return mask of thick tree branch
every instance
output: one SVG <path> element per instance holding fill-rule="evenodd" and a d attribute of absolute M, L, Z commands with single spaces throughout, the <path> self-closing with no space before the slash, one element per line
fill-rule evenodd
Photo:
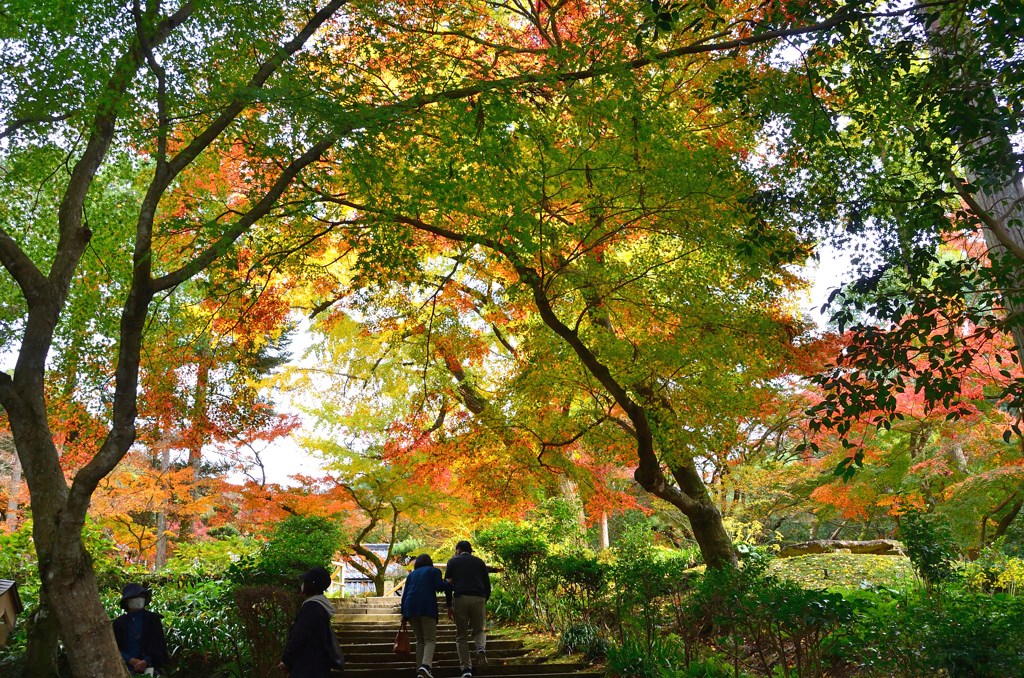
<path fill-rule="evenodd" d="M 22 290 L 28 304 L 29 311 L 42 304 L 48 297 L 50 285 L 46 277 L 4 229 L 0 225 L 0 262 L 11 275 Z"/>

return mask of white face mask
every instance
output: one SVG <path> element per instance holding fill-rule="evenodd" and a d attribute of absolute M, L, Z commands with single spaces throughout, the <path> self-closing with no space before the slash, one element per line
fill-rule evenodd
<path fill-rule="evenodd" d="M 125 605 L 129 611 L 138 611 L 144 609 L 146 602 L 144 597 L 136 597 L 125 600 Z"/>

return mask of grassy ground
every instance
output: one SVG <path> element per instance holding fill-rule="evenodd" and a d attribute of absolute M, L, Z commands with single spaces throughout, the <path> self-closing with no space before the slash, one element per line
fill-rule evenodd
<path fill-rule="evenodd" d="M 771 564 L 773 572 L 806 588 L 853 589 L 861 587 L 863 582 L 898 589 L 917 586 L 914 573 L 909 559 L 901 556 L 885 556 L 832 553 L 777 559 Z"/>

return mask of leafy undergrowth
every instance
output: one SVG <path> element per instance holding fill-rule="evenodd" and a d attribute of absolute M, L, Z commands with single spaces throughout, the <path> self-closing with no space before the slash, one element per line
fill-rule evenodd
<path fill-rule="evenodd" d="M 896 589 L 902 589 L 918 586 L 910 560 L 905 557 L 839 553 L 828 553 L 773 560 L 771 571 L 806 588 L 853 589 L 861 587 L 864 583 Z"/>

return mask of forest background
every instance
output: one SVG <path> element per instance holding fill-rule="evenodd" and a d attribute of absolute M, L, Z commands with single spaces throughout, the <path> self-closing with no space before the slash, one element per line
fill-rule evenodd
<path fill-rule="evenodd" d="M 109 572 L 169 571 L 199 576 L 246 563 L 269 576 L 286 561 L 270 544 L 288 544 L 296 519 L 313 520 L 378 576 L 384 564 L 361 545 L 384 540 L 397 556 L 420 548 L 436 550 L 507 520 L 543 521 L 553 506 L 570 507 L 581 545 L 600 549 L 606 520 L 613 545 L 638 523 L 654 528 L 653 542 L 726 572 L 750 549 L 818 538 L 903 537 L 920 514 L 949 532 L 948 551 L 967 559 L 997 552 L 1011 558 L 1022 543 L 1021 327 L 1019 271 L 1024 264 L 1019 173 L 1021 8 L 1012 3 L 555 3 L 386 4 L 277 2 L 257 13 L 236 3 L 4 5 L 2 156 L 0 334 L 18 361 L 0 380 L 5 570 L 37 581 L 24 648 L 28 675 L 51 675 L 60 647 L 76 677 L 120 671 L 101 594 Z M 803 267 L 823 246 L 850 250 L 853 281 L 829 298 L 830 326 L 821 328 L 800 313 Z M 323 463 L 288 487 L 266 481 L 265 446 L 288 435 Z M 296 396 L 307 424 L 275 410 L 273 391 Z M 301 359 L 288 351 L 300 318 L 312 343 Z"/>

